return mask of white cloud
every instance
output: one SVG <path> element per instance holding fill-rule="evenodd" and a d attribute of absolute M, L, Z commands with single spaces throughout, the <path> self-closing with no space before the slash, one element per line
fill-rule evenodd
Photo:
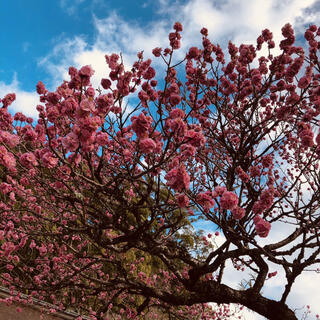
<path fill-rule="evenodd" d="M 71 15 L 75 14 L 78 7 L 81 3 L 85 2 L 85 0 L 71 0 L 73 1 L 67 0 L 60 0 L 59 5 L 60 3 L 60 7 L 69 15 Z"/>
<path fill-rule="evenodd" d="M 199 45 L 201 40 L 200 29 L 204 26 L 209 29 L 209 36 L 213 42 L 220 43 L 224 47 L 229 39 L 237 43 L 255 43 L 257 37 L 263 28 L 268 28 L 273 32 L 276 43 L 281 40 L 281 27 L 288 22 L 292 22 L 298 31 L 302 31 L 305 24 L 313 22 L 319 22 L 320 18 L 310 9 L 317 4 L 315 0 L 290 0 L 285 1 L 273 0 L 268 1 L 262 0 L 233 0 L 223 1 L 199 0 L 187 1 L 183 3 L 176 1 L 169 4 L 167 0 L 159 0 L 159 12 L 167 18 L 154 20 L 141 25 L 133 21 L 126 21 L 114 11 L 108 14 L 103 20 L 93 16 L 93 24 L 97 35 L 91 45 L 83 37 L 77 36 L 72 39 L 62 39 L 60 43 L 55 46 L 53 52 L 40 61 L 40 65 L 47 69 L 53 78 L 55 86 L 67 77 L 67 69 L 70 64 L 79 67 L 85 64 L 91 64 L 96 73 L 93 79 L 93 84 L 99 84 L 101 77 L 107 69 L 104 60 L 105 54 L 122 52 L 125 63 L 129 66 L 136 60 L 136 52 L 143 50 L 146 57 L 152 57 L 151 51 L 155 47 L 166 47 L 168 43 L 168 35 L 175 21 L 181 21 L 184 27 L 182 42 L 182 50 L 177 52 L 177 58 L 183 58 L 187 48 L 195 44 Z M 61 7 L 68 7 L 69 3 L 67 0 L 60 0 Z M 85 0 L 79 0 L 74 3 L 75 8 Z M 155 59 L 155 64 L 160 60 Z"/>
<path fill-rule="evenodd" d="M 52 52 L 38 61 L 38 65 L 43 68 L 47 70 L 50 75 L 52 80 L 50 85 L 54 88 L 61 84 L 62 81 L 68 79 L 68 68 L 74 64 L 76 57 L 87 51 L 87 43 L 81 36 L 77 36 L 73 39 L 64 39 L 53 48 Z"/>
<path fill-rule="evenodd" d="M 279 37 L 281 28 L 285 23 L 289 22 L 295 24 L 299 19 L 299 26 L 302 23 L 317 22 L 312 20 L 316 16 L 310 14 L 305 17 L 305 9 L 317 2 L 314 0 L 308 0 L 304 1 L 296 0 L 285 1 L 273 0 L 268 1 L 262 0 L 250 1 L 252 0 L 230 0 L 226 1 L 194 0 L 187 3 L 183 8 L 178 15 L 181 21 L 185 25 L 186 33 L 198 33 L 202 26 L 209 28 L 209 33 L 213 39 L 226 41 L 226 35 L 238 42 L 243 41 L 248 42 L 254 42 L 262 29 L 268 28 L 275 33 Z"/>
<path fill-rule="evenodd" d="M 114 12 L 104 19 L 99 19 L 93 16 L 96 35 L 94 43 L 90 46 L 82 36 L 77 36 L 72 39 L 64 39 L 54 47 L 53 51 L 48 55 L 39 60 L 38 64 L 49 72 L 53 80 L 51 84 L 53 88 L 60 84 L 64 80 L 68 79 L 68 67 L 72 65 L 78 68 L 87 64 L 91 65 L 95 72 L 92 81 L 93 86 L 97 87 L 100 83 L 101 78 L 108 76 L 109 70 L 105 60 L 105 55 L 113 53 L 121 53 L 124 61 L 125 67 L 129 70 L 133 62 L 137 60 L 137 52 L 144 50 L 145 56 L 149 57 L 153 56 L 151 52 L 154 47 L 167 45 L 167 35 L 169 28 L 165 28 L 165 23 L 162 22 L 150 28 L 145 28 L 126 22 Z"/>
<path fill-rule="evenodd" d="M 7 93 L 16 93 L 16 100 L 9 106 L 9 110 L 11 110 L 15 113 L 16 112 L 21 112 L 27 116 L 32 117 L 37 117 L 38 113 L 36 109 L 37 104 L 39 104 L 39 95 L 35 92 L 30 92 L 22 90 L 19 85 L 16 75 L 15 75 L 11 83 L 7 84 L 0 82 L 0 97 L 4 97 Z"/>
<path fill-rule="evenodd" d="M 31 43 L 29 42 L 23 42 L 22 47 L 23 52 L 27 52 L 29 49 L 31 45 Z"/>

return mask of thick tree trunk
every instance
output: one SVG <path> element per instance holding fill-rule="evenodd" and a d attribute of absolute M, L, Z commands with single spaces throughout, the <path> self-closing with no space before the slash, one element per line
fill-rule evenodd
<path fill-rule="evenodd" d="M 150 287 L 140 288 L 142 295 L 148 297 L 154 297 L 166 302 L 171 305 L 191 305 L 201 303 L 223 303 L 227 304 L 232 303 L 240 304 L 253 311 L 254 311 L 270 320 L 298 320 L 294 312 L 284 303 L 263 297 L 259 292 L 252 289 L 244 290 L 236 290 L 216 281 L 199 281 L 186 287 L 189 293 L 185 292 L 181 295 L 172 294 L 167 292 L 163 292 L 161 289 L 151 288 Z"/>
<path fill-rule="evenodd" d="M 298 320 L 295 314 L 286 304 L 262 297 L 260 294 L 259 296 L 247 299 L 246 303 L 241 303 L 250 309 L 271 320 Z"/>
<path fill-rule="evenodd" d="M 270 320 L 298 320 L 295 314 L 286 304 L 261 296 L 259 292 L 255 292 L 251 289 L 245 290 L 236 290 L 222 284 L 220 284 L 215 281 L 200 281 L 195 285 L 191 299 L 196 299 L 200 302 L 232 303 L 238 303 L 243 305 L 251 310 L 256 312 Z"/>

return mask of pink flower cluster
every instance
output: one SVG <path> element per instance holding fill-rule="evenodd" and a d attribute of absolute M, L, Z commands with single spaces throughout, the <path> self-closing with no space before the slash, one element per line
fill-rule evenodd
<path fill-rule="evenodd" d="M 21 164 L 22 165 L 29 169 L 33 168 L 34 165 L 35 167 L 38 163 L 34 154 L 30 152 L 26 153 L 25 153 L 20 156 L 19 160 Z"/>
<path fill-rule="evenodd" d="M 236 208 L 238 203 L 238 198 L 236 194 L 230 191 L 225 191 L 222 195 L 220 199 L 220 204 L 222 209 L 228 210 L 229 209 L 231 210 Z"/>
<path fill-rule="evenodd" d="M 0 131 L 0 143 L 4 143 L 10 147 L 12 148 L 16 146 L 19 142 L 19 136 L 12 134 L 6 131 Z"/>
<path fill-rule="evenodd" d="M 75 152 L 79 145 L 79 140 L 78 136 L 74 132 L 70 132 L 69 134 L 65 136 L 62 140 L 62 144 L 66 151 L 70 151 Z"/>
<path fill-rule="evenodd" d="M 236 172 L 241 180 L 246 183 L 248 183 L 250 180 L 250 178 L 248 174 L 239 166 L 236 168 Z"/>
<path fill-rule="evenodd" d="M 180 208 L 184 208 L 188 206 L 189 202 L 189 198 L 185 195 L 183 194 L 179 194 L 176 199 L 177 199 L 177 202 Z"/>
<path fill-rule="evenodd" d="M 288 22 L 282 29 L 282 35 L 286 38 L 280 42 L 280 49 L 287 50 L 290 48 L 295 41 L 295 37 L 293 28 L 292 27 Z"/>
<path fill-rule="evenodd" d="M 270 188 L 263 191 L 262 192 L 258 201 L 255 202 L 253 206 L 252 211 L 257 214 L 260 214 L 271 207 L 274 201 L 275 190 L 271 188 Z"/>
<path fill-rule="evenodd" d="M 265 168 L 269 168 L 273 166 L 273 159 L 272 155 L 268 154 L 269 155 L 264 156 L 261 161 L 263 167 Z"/>
<path fill-rule="evenodd" d="M 303 122 L 299 123 L 299 125 L 300 129 L 298 134 L 302 144 L 306 147 L 312 147 L 314 143 L 313 138 L 314 140 L 314 135 L 311 127 L 310 124 L 309 124 Z"/>
<path fill-rule="evenodd" d="M 16 162 L 14 155 L 10 152 L 8 152 L 6 148 L 4 146 L 0 146 L 0 164 L 4 165 L 4 166 L 10 170 L 15 170 Z"/>
<path fill-rule="evenodd" d="M 232 210 L 232 215 L 234 219 L 238 220 L 242 219 L 245 215 L 245 209 L 240 207 L 237 207 Z"/>
<path fill-rule="evenodd" d="M 204 137 L 202 132 L 191 129 L 192 130 L 188 130 L 185 136 L 185 140 L 191 145 L 195 147 L 199 147 L 204 145 L 205 141 L 205 137 Z"/>
<path fill-rule="evenodd" d="M 157 146 L 155 141 L 153 139 L 149 138 L 144 138 L 146 139 L 142 139 L 139 144 L 139 148 L 141 151 L 142 152 L 148 154 L 154 152 Z"/>
<path fill-rule="evenodd" d="M 189 189 L 190 179 L 190 178 L 188 174 L 185 169 L 185 167 L 180 165 L 178 168 L 174 168 L 169 171 L 166 175 L 165 178 L 167 181 L 167 185 L 172 188 L 176 191 L 181 192 L 181 191 Z"/>
<path fill-rule="evenodd" d="M 256 215 L 253 220 L 253 221 L 255 225 L 255 229 L 257 233 L 260 237 L 267 237 L 271 228 L 271 224 L 262 218 L 258 215 Z"/>
<path fill-rule="evenodd" d="M 214 197 L 220 196 L 224 195 L 222 194 L 227 191 L 226 187 L 222 186 L 218 186 L 214 189 L 213 194 Z"/>
<path fill-rule="evenodd" d="M 7 94 L 2 100 L 0 100 L 3 104 L 3 107 L 6 108 L 10 105 L 12 104 L 12 103 L 16 98 L 16 97 L 15 93 L 11 93 Z"/>
<path fill-rule="evenodd" d="M 68 85 L 70 89 L 80 89 L 81 86 L 89 86 L 90 84 L 90 79 L 91 77 L 94 73 L 93 69 L 88 65 L 82 67 L 79 71 L 74 67 L 70 67 L 69 70 L 69 75 L 71 76 L 71 80 Z"/>
<path fill-rule="evenodd" d="M 180 47 L 180 42 L 181 36 L 179 32 L 180 32 L 184 29 L 183 28 L 181 24 L 182 23 L 176 22 L 174 25 L 175 32 L 170 33 L 169 35 L 170 45 L 172 46 L 173 50 L 181 48 Z"/>
<path fill-rule="evenodd" d="M 200 193 L 198 194 L 196 199 L 199 204 L 203 207 L 205 211 L 209 211 L 215 204 L 215 202 L 213 198 L 212 192 L 208 191 L 206 192 Z"/>
<path fill-rule="evenodd" d="M 42 155 L 42 159 L 41 159 L 44 166 L 48 168 L 52 168 L 56 166 L 58 163 L 58 159 L 54 157 L 52 153 L 49 151 Z"/>
<path fill-rule="evenodd" d="M 0 185 L 0 191 L 2 194 L 6 194 L 12 191 L 12 186 L 10 184 L 3 182 Z"/>
<path fill-rule="evenodd" d="M 136 134 L 137 136 L 141 138 L 146 136 L 152 122 L 152 121 L 151 117 L 147 116 L 143 113 L 142 113 L 138 116 L 134 116 L 131 118 L 132 124 L 132 128 Z"/>

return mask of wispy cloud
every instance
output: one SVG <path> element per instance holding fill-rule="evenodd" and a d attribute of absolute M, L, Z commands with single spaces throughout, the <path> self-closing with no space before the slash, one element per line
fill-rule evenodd
<path fill-rule="evenodd" d="M 288 22 L 293 23 L 297 31 L 302 31 L 304 24 L 320 22 L 319 15 L 314 14 L 314 9 L 319 10 L 317 0 L 307 0 L 303 1 L 297 0 L 284 1 L 274 0 L 267 1 L 263 0 L 229 0 L 225 1 L 197 0 L 188 1 L 183 3 L 176 1 L 169 4 L 167 0 L 159 0 L 158 7 L 164 18 L 147 22 L 143 26 L 136 22 L 124 20 L 121 16 L 114 11 L 104 18 L 100 19 L 93 15 L 93 25 L 95 29 L 95 39 L 90 45 L 82 38 L 78 36 L 71 39 L 64 39 L 55 47 L 54 51 L 40 61 L 40 65 L 46 68 L 56 82 L 65 78 L 68 65 L 75 65 L 79 67 L 83 64 L 91 64 L 96 71 L 94 83 L 98 83 L 97 78 L 106 70 L 104 64 L 104 54 L 114 52 L 122 52 L 125 62 L 129 65 L 135 60 L 137 51 L 144 50 L 146 56 L 151 56 L 151 52 L 154 47 L 166 47 L 168 43 L 167 36 L 175 21 L 183 22 L 184 28 L 182 46 L 179 58 L 183 56 L 189 46 L 200 44 L 201 38 L 199 31 L 204 25 L 208 28 L 210 37 L 213 41 L 226 45 L 229 39 L 237 43 L 254 43 L 261 30 L 268 27 L 272 31 L 277 42 L 281 40 L 281 27 Z M 61 6 L 68 7 L 68 0 L 61 0 Z M 77 0 L 73 6 L 81 4 L 85 0 Z"/>
<path fill-rule="evenodd" d="M 30 117 L 35 117 L 39 114 L 36 109 L 37 104 L 39 104 L 39 97 L 36 92 L 30 92 L 24 91 L 20 86 L 16 74 L 15 74 L 10 84 L 5 84 L 4 82 L 0 82 L 0 97 L 4 97 L 7 94 L 13 92 L 16 94 L 16 100 L 10 105 L 9 110 L 11 110 L 15 113 L 16 112 L 21 112 Z"/>
<path fill-rule="evenodd" d="M 68 15 L 72 15 L 76 13 L 77 10 L 79 5 L 85 2 L 87 0 L 60 0 L 59 5 L 60 3 L 60 6 Z"/>
<path fill-rule="evenodd" d="M 26 53 L 29 49 L 31 45 L 31 43 L 29 42 L 23 42 L 22 47 L 23 52 Z"/>

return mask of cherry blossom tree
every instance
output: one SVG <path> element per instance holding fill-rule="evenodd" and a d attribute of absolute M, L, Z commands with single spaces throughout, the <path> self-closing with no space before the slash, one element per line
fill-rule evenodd
<path fill-rule="evenodd" d="M 286 303 L 295 280 L 306 271 L 317 271 L 320 249 L 320 175 L 319 171 L 320 143 L 319 125 L 320 97 L 319 29 L 312 24 L 305 32 L 306 48 L 296 45 L 294 31 L 289 23 L 282 28 L 283 39 L 277 49 L 269 29 L 263 30 L 255 45 L 236 45 L 230 42 L 226 53 L 211 41 L 205 28 L 201 29 L 202 47 L 190 47 L 184 58 L 179 62 L 182 25 L 177 22 L 169 36 L 170 45 L 166 48 L 155 48 L 152 54 L 166 66 L 164 79 L 159 79 L 150 59 L 145 59 L 141 52 L 130 70 L 125 70 L 122 58 L 115 54 L 105 57 L 110 73 L 101 82 L 101 88 L 93 89 L 90 80 L 94 73 L 90 66 L 69 69 L 70 80 L 62 83 L 55 92 L 49 92 L 41 81 L 36 87 L 41 101 L 37 108 L 40 117 L 36 121 L 17 112 L 13 117 L 7 109 L 16 97 L 12 92 L 1 100 L 3 106 L 0 110 L 0 161 L 1 169 L 0 200 L 1 282 L 13 292 L 22 292 L 53 303 L 62 308 L 72 308 L 97 319 L 109 319 L 111 314 L 118 313 L 120 318 L 137 319 L 152 311 L 154 317 L 167 314 L 170 319 L 225 319 L 234 314 L 227 305 L 232 303 L 244 306 L 270 319 L 297 319 L 297 315 Z M 277 275 L 274 266 L 286 275 L 280 299 L 274 300 L 264 295 L 263 289 L 268 279 Z M 226 273 L 243 269 L 244 287 L 236 289 L 226 284 Z M 192 229 L 192 223 L 200 219 L 204 220 L 213 232 L 199 237 Z M 278 227 L 284 232 L 273 233 Z M 219 304 L 211 308 L 208 303 Z"/>

